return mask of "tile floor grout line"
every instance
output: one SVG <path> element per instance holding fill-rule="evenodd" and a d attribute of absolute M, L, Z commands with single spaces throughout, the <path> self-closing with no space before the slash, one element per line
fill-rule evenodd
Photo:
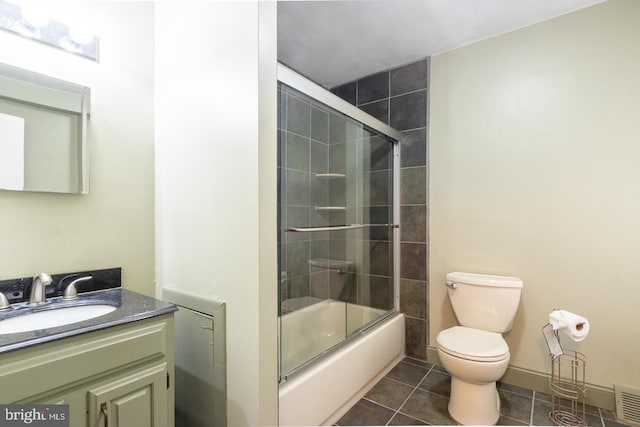
<path fill-rule="evenodd" d="M 368 401 L 391 411 L 393 411 L 395 412 L 396 410 L 392 408 L 381 403 L 366 397 L 361 398 Z"/>
<path fill-rule="evenodd" d="M 399 384 L 405 385 L 411 387 L 418 387 L 409 383 L 403 382 L 403 381 L 392 378 L 386 376 L 382 378 L 384 378 L 390 380 Z M 424 380 L 424 377 L 422 377 L 422 379 L 420 381 Z"/>
<path fill-rule="evenodd" d="M 533 426 L 534 425 L 533 422 L 535 407 L 535 389 L 532 394 L 531 412 L 530 416 L 529 425 Z"/>
<path fill-rule="evenodd" d="M 392 416 L 385 425 L 386 426 L 388 426 L 391 421 L 391 419 L 392 421 L 399 412 L 400 414 L 400 410 L 404 405 L 411 397 L 413 395 L 417 388 L 417 386 L 416 386 L 402 403 L 394 413 Z"/>
<path fill-rule="evenodd" d="M 396 409 L 394 413 L 392 416 L 385 425 L 386 426 L 390 425 L 389 424 L 400 411 L 401 407 L 402 408 L 415 392 L 417 390 L 419 386 L 425 379 L 433 369 L 433 366 L 429 368 L 425 374 L 418 383 L 414 386 L 412 391 L 411 392 L 403 402 L 399 405 L 397 411 Z M 406 383 L 401 383 L 404 384 Z"/>

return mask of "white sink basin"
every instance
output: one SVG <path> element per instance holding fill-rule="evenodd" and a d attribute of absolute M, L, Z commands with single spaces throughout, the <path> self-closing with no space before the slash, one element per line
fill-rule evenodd
<path fill-rule="evenodd" d="M 107 314 L 115 310 L 116 307 L 109 305 L 83 305 L 50 309 L 17 316 L 0 321 L 0 334 L 6 334 L 24 332 L 44 329 L 66 325 L 90 319 Z"/>

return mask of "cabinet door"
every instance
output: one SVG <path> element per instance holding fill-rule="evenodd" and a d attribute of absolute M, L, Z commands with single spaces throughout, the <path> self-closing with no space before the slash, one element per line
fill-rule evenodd
<path fill-rule="evenodd" d="M 88 390 L 89 416 L 89 427 L 167 427 L 166 417 L 167 411 L 167 369 L 166 362 L 162 364 L 136 371 L 118 379 L 92 387 Z"/>
<path fill-rule="evenodd" d="M 30 402 L 36 404 L 52 404 L 59 405 L 64 404 L 69 405 L 69 427 L 86 427 L 87 424 L 86 419 L 87 415 L 86 398 L 86 391 L 82 389 L 76 389 L 74 390 L 67 390 L 61 394 L 59 394 L 48 397 L 37 399 Z"/>

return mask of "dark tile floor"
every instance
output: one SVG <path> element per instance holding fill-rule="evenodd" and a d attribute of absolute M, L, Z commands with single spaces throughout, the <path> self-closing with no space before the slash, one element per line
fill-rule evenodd
<path fill-rule="evenodd" d="M 339 426 L 387 426 L 410 425 L 456 425 L 455 421 L 449 416 L 447 408 L 450 389 L 450 376 L 443 368 L 410 358 L 405 358 L 384 377 L 335 424 Z M 516 426 L 525 425 L 544 426 L 555 425 L 548 415 L 550 410 L 551 400 L 549 395 L 505 384 L 498 383 L 498 388 L 501 399 L 501 416 L 497 424 Z M 615 413 L 593 407 L 586 408 L 588 426 L 607 427 L 618 427 L 624 425 L 615 421 Z"/>

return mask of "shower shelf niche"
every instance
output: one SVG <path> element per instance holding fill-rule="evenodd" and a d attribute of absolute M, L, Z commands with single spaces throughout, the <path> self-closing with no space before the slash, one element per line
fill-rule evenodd
<path fill-rule="evenodd" d="M 365 227 L 367 225 L 359 224 L 350 224 L 346 225 L 335 225 L 331 226 L 309 227 L 291 227 L 286 231 L 297 232 L 319 232 L 332 231 L 349 230 L 360 229 Z"/>
<path fill-rule="evenodd" d="M 346 207 L 342 206 L 316 206 L 315 209 L 317 211 L 342 211 L 346 210 Z"/>
<path fill-rule="evenodd" d="M 320 179 L 325 180 L 342 179 L 346 178 L 346 174 L 342 173 L 316 173 L 315 176 Z M 346 210 L 346 206 L 316 206 L 314 211 L 325 212 L 337 212 Z"/>
<path fill-rule="evenodd" d="M 346 178 L 346 174 L 342 173 L 316 173 L 315 175 L 317 178 L 326 179 L 345 178 Z"/>

